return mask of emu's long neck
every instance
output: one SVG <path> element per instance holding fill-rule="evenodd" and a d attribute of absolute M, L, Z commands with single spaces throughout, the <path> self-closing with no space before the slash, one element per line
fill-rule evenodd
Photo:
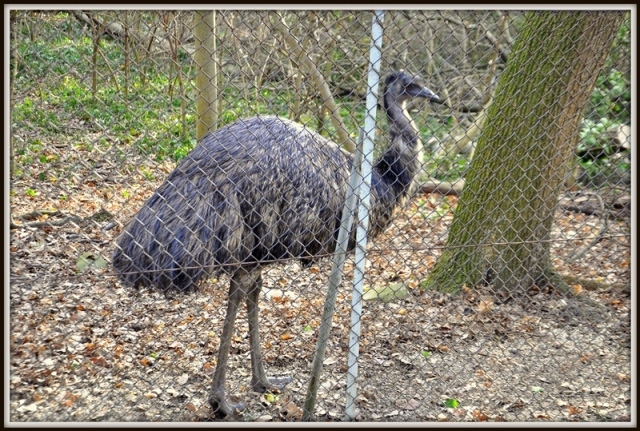
<path fill-rule="evenodd" d="M 416 127 L 406 109 L 406 103 L 399 104 L 388 91 L 384 98 L 384 107 L 388 117 L 391 143 L 389 147 L 375 165 L 375 170 L 383 183 L 389 187 L 392 193 L 393 204 L 396 204 L 410 193 L 412 184 L 421 164 L 423 146 L 418 136 Z"/>

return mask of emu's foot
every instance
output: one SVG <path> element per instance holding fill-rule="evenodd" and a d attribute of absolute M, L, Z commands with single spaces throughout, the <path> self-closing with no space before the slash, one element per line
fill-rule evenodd
<path fill-rule="evenodd" d="M 209 398 L 209 403 L 215 414 L 221 417 L 227 417 L 233 414 L 238 414 L 247 407 L 247 404 L 243 402 L 233 402 L 229 397 L 225 396 L 224 392 L 219 392 L 215 393 L 212 393 Z"/>
<path fill-rule="evenodd" d="M 266 384 L 264 381 L 256 380 L 252 380 L 251 384 L 254 391 L 263 393 L 268 391 L 276 393 L 282 391 L 285 387 L 287 385 L 293 381 L 293 377 L 279 377 L 277 378 L 272 378 L 266 379 Z"/>

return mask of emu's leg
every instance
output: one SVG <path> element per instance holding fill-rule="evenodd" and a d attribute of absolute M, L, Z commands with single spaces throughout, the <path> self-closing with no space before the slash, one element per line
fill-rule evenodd
<path fill-rule="evenodd" d="M 258 274 L 247 295 L 247 310 L 249 331 L 252 374 L 251 386 L 254 390 L 260 392 L 264 392 L 268 390 L 275 392 L 282 390 L 288 383 L 292 382 L 292 377 L 274 378 L 267 379 L 264 369 L 262 361 L 259 328 L 259 309 L 258 304 L 262 281 L 260 274 Z"/>
<path fill-rule="evenodd" d="M 238 307 L 245 296 L 249 286 L 247 285 L 249 273 L 239 269 L 232 277 L 229 290 L 227 311 L 221 336 L 216 368 L 214 373 L 213 382 L 210 390 L 209 401 L 210 405 L 219 415 L 224 416 L 230 415 L 235 410 L 242 410 L 246 407 L 246 403 L 233 403 L 227 397 L 225 392 L 226 374 L 226 369 Z"/>

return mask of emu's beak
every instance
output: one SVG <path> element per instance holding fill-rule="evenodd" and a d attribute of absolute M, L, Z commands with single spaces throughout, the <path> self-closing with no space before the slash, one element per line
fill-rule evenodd
<path fill-rule="evenodd" d="M 426 87 L 423 87 L 417 96 L 421 97 L 426 99 L 432 103 L 443 104 L 444 102 L 441 98 L 432 91 Z"/>

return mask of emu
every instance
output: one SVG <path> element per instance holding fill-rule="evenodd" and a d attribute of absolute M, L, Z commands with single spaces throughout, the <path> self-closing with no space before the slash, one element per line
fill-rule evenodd
<path fill-rule="evenodd" d="M 261 288 L 261 268 L 274 261 L 291 258 L 300 259 L 304 266 L 334 251 L 353 157 L 333 142 L 299 124 L 278 117 L 262 115 L 234 122 L 207 135 L 178 165 L 119 235 L 111 262 L 124 285 L 191 291 L 203 280 L 215 273 L 224 272 L 230 275 L 227 310 L 221 336 L 216 366 L 208 402 L 222 417 L 247 407 L 244 403 L 231 401 L 225 393 L 226 369 L 238 306 L 246 298 L 252 375 L 251 384 L 255 391 L 282 390 L 291 378 L 267 379 L 260 352 L 258 300 Z M 373 166 L 369 236 L 374 237 L 389 225 L 395 208 L 407 200 L 413 190 L 414 178 L 421 165 L 422 145 L 415 126 L 406 108 L 408 100 L 420 98 L 437 103 L 443 103 L 418 77 L 404 72 L 395 72 L 386 77 L 383 89 L 383 105 L 389 121 L 390 145 Z M 350 250 L 354 247 L 355 228 L 350 241 Z"/>

